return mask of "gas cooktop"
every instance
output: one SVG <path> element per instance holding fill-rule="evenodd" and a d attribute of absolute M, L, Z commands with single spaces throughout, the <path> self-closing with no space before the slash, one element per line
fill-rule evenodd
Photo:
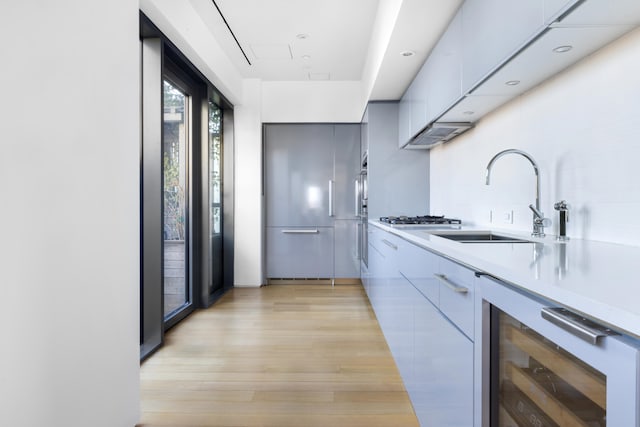
<path fill-rule="evenodd" d="M 423 215 L 425 216 L 395 216 L 381 217 L 380 222 L 388 224 L 392 226 L 413 226 L 417 225 L 429 227 L 430 226 L 448 227 L 447 226 L 458 228 L 462 224 L 460 219 L 447 218 L 443 216 Z"/>

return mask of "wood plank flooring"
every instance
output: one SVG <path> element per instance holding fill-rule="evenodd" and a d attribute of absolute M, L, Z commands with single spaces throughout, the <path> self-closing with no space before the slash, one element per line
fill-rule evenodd
<path fill-rule="evenodd" d="M 314 284 L 291 285 L 272 285 L 261 288 L 235 288 L 209 309 L 196 312 L 166 335 L 165 346 L 142 364 L 141 371 L 142 420 L 138 427 L 167 426 L 193 427 L 198 426 L 271 426 L 275 427 L 302 426 L 336 426 L 361 427 L 419 426 L 394 361 L 361 285 L 342 285 L 334 287 Z"/>

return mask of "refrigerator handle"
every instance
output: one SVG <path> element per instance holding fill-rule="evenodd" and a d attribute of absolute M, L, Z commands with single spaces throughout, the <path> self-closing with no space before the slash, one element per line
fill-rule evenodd
<path fill-rule="evenodd" d="M 355 182 L 354 204 L 354 214 L 357 218 L 360 214 L 359 210 L 360 200 L 360 184 L 358 179 L 356 179 Z"/>
<path fill-rule="evenodd" d="M 329 180 L 329 216 L 332 217 L 334 216 L 333 207 L 333 188 L 334 184 L 333 180 Z"/>

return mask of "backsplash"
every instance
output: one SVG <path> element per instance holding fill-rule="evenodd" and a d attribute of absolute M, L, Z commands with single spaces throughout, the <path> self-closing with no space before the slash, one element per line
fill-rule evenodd
<path fill-rule="evenodd" d="M 547 234 L 558 234 L 558 212 L 553 209 L 554 202 L 564 199 L 571 205 L 567 232 L 570 237 L 604 241 L 640 246 L 640 29 L 637 29 L 483 118 L 474 129 L 447 144 L 431 149 L 431 213 L 463 218 L 468 224 L 530 232 L 532 214 L 527 206 L 535 201 L 535 175 L 531 164 L 521 156 L 508 155 L 497 160 L 492 169 L 490 186 L 485 186 L 485 172 L 488 161 L 498 152 L 508 148 L 516 148 L 526 151 L 536 160 L 540 169 L 541 209 L 554 223 L 546 229 Z"/>

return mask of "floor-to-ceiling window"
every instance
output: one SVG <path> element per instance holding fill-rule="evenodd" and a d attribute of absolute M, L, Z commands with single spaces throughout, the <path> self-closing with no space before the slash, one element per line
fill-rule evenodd
<path fill-rule="evenodd" d="M 208 104 L 208 206 L 207 213 L 209 220 L 208 241 L 209 249 L 207 262 L 211 272 L 208 280 L 208 294 L 212 295 L 223 288 L 224 283 L 223 270 L 223 208 L 222 187 L 223 183 L 222 138 L 222 109 L 210 98 Z"/>
<path fill-rule="evenodd" d="M 233 111 L 231 105 L 191 63 L 142 14 L 141 19 L 142 119 L 141 170 L 141 305 L 140 327 L 141 357 L 146 357 L 162 344 L 164 332 L 182 320 L 196 308 L 209 306 L 233 285 L 233 148 Z"/>
<path fill-rule="evenodd" d="M 188 198 L 187 167 L 188 169 L 187 152 L 190 138 L 189 119 L 189 97 L 175 85 L 165 79 L 163 83 L 163 126 L 162 157 L 163 201 L 163 280 L 164 305 L 163 313 L 166 320 L 190 303 L 190 290 L 188 276 L 188 260 L 187 256 L 188 238 L 188 213 L 187 208 Z"/>

